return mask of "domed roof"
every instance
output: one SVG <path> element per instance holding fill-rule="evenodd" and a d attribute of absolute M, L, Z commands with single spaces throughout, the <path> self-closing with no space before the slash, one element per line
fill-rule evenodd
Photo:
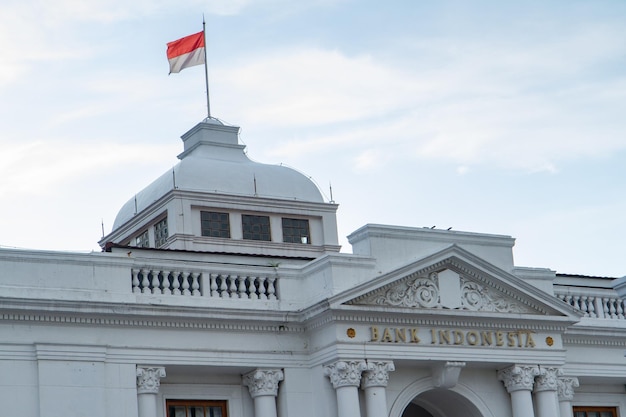
<path fill-rule="evenodd" d="M 125 204 L 118 213 L 113 226 L 114 230 L 173 189 L 198 192 L 221 194 L 323 203 L 323 198 L 317 186 L 306 176 L 288 167 L 264 164 L 251 161 L 244 153 L 245 146 L 238 144 L 239 127 L 227 126 L 211 119 L 200 123 L 183 135 L 184 151 L 177 157 L 182 160 L 170 171 L 166 172 Z"/>

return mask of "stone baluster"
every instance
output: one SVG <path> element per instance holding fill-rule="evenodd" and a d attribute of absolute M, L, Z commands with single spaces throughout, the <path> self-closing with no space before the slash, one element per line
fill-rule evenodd
<path fill-rule="evenodd" d="M 222 274 L 224 275 L 220 275 L 220 280 L 221 278 L 219 290 L 221 299 L 222 298 L 228 298 L 228 292 L 227 281 L 228 275 Z"/>
<path fill-rule="evenodd" d="M 386 389 L 389 377 L 389 372 L 396 370 L 392 361 L 371 361 L 367 360 L 367 370 L 364 371 L 361 386 L 365 393 L 366 409 L 366 413 L 367 417 L 376 417 L 387 416 L 388 412 L 387 408 Z"/>
<path fill-rule="evenodd" d="M 284 376 L 282 370 L 274 369 L 258 369 L 243 376 L 243 384 L 249 388 L 250 395 L 254 400 L 255 417 L 277 417 L 276 400 L 278 392 L 278 383 L 283 380 Z"/>
<path fill-rule="evenodd" d="M 210 297 L 219 297 L 218 287 L 217 283 L 217 279 L 219 275 L 215 274 L 209 274 L 210 288 Z"/>
<path fill-rule="evenodd" d="M 539 374 L 539 370 L 538 366 L 514 365 L 498 371 L 498 377 L 504 384 L 511 397 L 512 413 L 512 417 L 534 417 L 534 412 L 531 392 L 533 388 L 535 377 Z"/>
<path fill-rule="evenodd" d="M 202 275 L 197 273 L 196 274 L 192 273 L 189 273 L 189 276 L 192 281 L 191 290 L 192 288 L 192 294 L 193 296 L 197 296 L 201 295 L 200 286 L 200 282 Z"/>
<path fill-rule="evenodd" d="M 153 417 L 157 415 L 157 395 L 159 391 L 160 383 L 160 379 L 166 376 L 165 369 L 164 367 L 137 366 L 136 371 L 138 403 L 138 417 Z"/>
<path fill-rule="evenodd" d="M 141 272 L 141 270 L 133 270 L 135 269 L 131 270 L 132 276 L 132 289 L 133 293 L 141 293 L 140 284 L 139 278 L 138 277 Z"/>
<path fill-rule="evenodd" d="M 268 299 L 273 300 L 277 299 L 276 290 L 276 278 L 274 277 L 269 277 L 268 280 Z"/>
<path fill-rule="evenodd" d="M 360 384 L 362 371 L 367 370 L 367 365 L 365 361 L 361 360 L 340 360 L 332 364 L 324 366 L 324 374 L 329 377 L 332 384 L 336 391 L 338 411 L 338 417 L 360 417 L 360 405 L 359 401 L 358 388 Z"/>
<path fill-rule="evenodd" d="M 555 367 L 539 367 L 539 375 L 536 377 L 534 389 L 536 404 L 537 417 L 547 417 L 558 416 L 560 412 L 557 392 L 558 386 L 557 382 L 560 375 L 562 375 L 562 370 Z"/>
<path fill-rule="evenodd" d="M 572 403 L 574 395 L 574 388 L 579 387 L 579 380 L 575 377 L 559 377 L 557 381 L 558 396 L 560 412 L 560 417 L 573 417 L 573 412 Z"/>

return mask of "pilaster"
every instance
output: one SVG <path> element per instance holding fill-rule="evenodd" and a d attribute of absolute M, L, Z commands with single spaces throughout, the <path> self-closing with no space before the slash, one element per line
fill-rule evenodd
<path fill-rule="evenodd" d="M 363 372 L 361 386 L 365 394 L 365 399 L 366 413 L 367 417 L 378 417 L 387 415 L 386 386 L 387 388 L 389 377 L 389 372 L 396 370 L 392 361 L 373 361 L 367 360 L 367 369 Z"/>
<path fill-rule="evenodd" d="M 165 367 L 149 366 L 137 366 L 136 371 L 136 377 L 138 400 L 138 417 L 153 417 L 157 415 L 157 395 L 159 391 L 160 383 L 160 379 L 166 376 Z"/>
<path fill-rule="evenodd" d="M 503 369 L 498 372 L 498 377 L 504 384 L 511 397 L 512 413 L 513 417 L 534 417 L 534 411 L 531 392 L 533 388 L 535 377 L 540 374 L 538 366 L 518 365 L 513 366 Z"/>
<path fill-rule="evenodd" d="M 258 369 L 243 376 L 243 384 L 248 387 L 251 396 L 254 400 L 255 413 L 255 417 L 277 417 L 276 398 L 278 394 L 278 383 L 284 379 L 284 374 L 282 370 L 278 369 Z"/>
<path fill-rule="evenodd" d="M 329 378 L 336 391 L 338 411 L 338 417 L 360 417 L 360 406 L 359 402 L 358 389 L 361 379 L 361 373 L 367 369 L 367 363 L 363 360 L 340 360 L 328 365 L 324 365 L 324 372 Z"/>
<path fill-rule="evenodd" d="M 579 387 L 579 383 L 578 378 L 574 377 L 564 376 L 560 376 L 557 381 L 557 390 L 559 403 L 560 413 L 560 417 L 573 417 L 572 403 L 574 396 L 574 388 Z"/>
<path fill-rule="evenodd" d="M 555 367 L 540 367 L 538 376 L 536 376 L 534 390 L 536 403 L 537 417 L 547 417 L 558 416 L 560 413 L 557 393 L 558 383 L 558 378 L 562 373 L 562 369 Z"/>

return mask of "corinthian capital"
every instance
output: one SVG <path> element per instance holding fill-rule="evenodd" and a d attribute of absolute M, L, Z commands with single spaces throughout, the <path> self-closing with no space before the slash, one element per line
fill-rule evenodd
<path fill-rule="evenodd" d="M 548 391 L 557 391 L 557 385 L 558 377 L 562 375 L 563 371 L 559 368 L 553 367 L 540 367 L 540 375 L 537 376 L 535 382 L 535 392 Z"/>
<path fill-rule="evenodd" d="M 367 360 L 367 369 L 364 371 L 361 383 L 362 388 L 375 387 L 386 387 L 388 383 L 389 373 L 395 370 L 395 367 L 392 361 L 371 361 Z"/>
<path fill-rule="evenodd" d="M 260 396 L 277 396 L 279 382 L 285 378 L 282 370 L 274 369 L 258 369 L 243 376 L 243 384 L 248 387 L 252 398 Z"/>
<path fill-rule="evenodd" d="M 535 377 L 540 374 L 538 366 L 515 365 L 510 367 L 503 369 L 498 372 L 498 379 L 502 381 L 509 393 L 521 390 L 532 390 Z"/>
<path fill-rule="evenodd" d="M 579 387 L 579 383 L 578 378 L 574 377 L 559 377 L 557 381 L 558 387 L 557 389 L 559 401 L 572 401 L 574 396 L 574 388 Z"/>
<path fill-rule="evenodd" d="M 367 369 L 367 365 L 365 361 L 361 360 L 345 361 L 340 360 L 330 365 L 324 365 L 324 374 L 329 377 L 332 384 L 335 389 L 346 386 L 353 386 L 358 387 L 361 379 L 361 372 Z"/>
<path fill-rule="evenodd" d="M 160 384 L 160 379 L 166 376 L 165 367 L 157 367 L 137 366 L 136 373 L 138 394 L 142 394 L 146 393 L 157 394 L 159 390 Z"/>

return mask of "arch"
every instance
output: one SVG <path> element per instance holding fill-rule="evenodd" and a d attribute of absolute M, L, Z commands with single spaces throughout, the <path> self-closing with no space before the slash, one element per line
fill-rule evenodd
<path fill-rule="evenodd" d="M 415 398 L 424 393 L 435 390 L 443 391 L 435 386 L 431 377 L 426 377 L 415 381 L 404 388 L 399 394 L 392 405 L 390 410 L 389 417 L 401 417 L 404 411 Z M 471 415 L 467 417 L 496 417 L 491 411 L 479 395 L 478 395 L 466 385 L 460 383 L 448 390 L 451 395 L 458 401 L 466 402 L 475 408 L 475 413 Z M 421 406 L 425 405 L 428 409 L 442 416 L 442 413 L 435 404 L 428 403 Z"/>

